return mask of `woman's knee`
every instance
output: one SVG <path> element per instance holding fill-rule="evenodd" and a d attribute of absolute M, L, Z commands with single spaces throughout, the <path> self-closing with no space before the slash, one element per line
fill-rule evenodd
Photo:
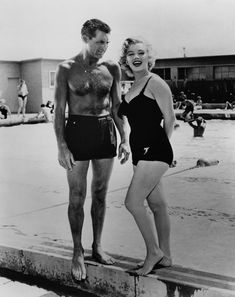
<path fill-rule="evenodd" d="M 156 214 L 160 212 L 162 212 L 166 210 L 167 210 L 168 206 L 166 201 L 164 200 L 158 200 L 156 201 L 148 201 L 149 208 L 150 208 L 152 212 Z"/>
<path fill-rule="evenodd" d="M 136 200 L 129 198 L 131 197 L 127 197 L 124 203 L 126 208 L 130 213 L 134 215 L 135 213 L 140 212 L 138 211 L 144 207 L 144 204 L 137 203 L 137 201 L 134 201 Z"/>

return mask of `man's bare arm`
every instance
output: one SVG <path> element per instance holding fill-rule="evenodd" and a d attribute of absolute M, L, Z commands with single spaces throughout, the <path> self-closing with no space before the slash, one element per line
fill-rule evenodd
<path fill-rule="evenodd" d="M 122 164 L 126 162 L 128 160 L 130 152 L 129 149 L 128 141 L 127 122 L 126 118 L 124 117 L 121 119 L 118 115 L 118 109 L 120 105 L 121 101 L 121 89 L 120 85 L 121 75 L 121 71 L 119 65 L 117 64 L 112 63 L 112 65 L 110 65 L 111 72 L 113 76 L 113 84 L 111 90 L 112 110 L 112 116 L 118 131 L 120 135 L 121 141 L 119 148 L 118 158 L 121 159 L 123 153 L 125 155 L 121 161 Z"/>
<path fill-rule="evenodd" d="M 65 114 L 67 98 L 68 94 L 67 83 L 67 70 L 65 66 L 60 64 L 57 70 L 56 75 L 55 91 L 54 102 L 54 128 L 57 142 L 58 150 L 58 158 L 60 165 L 66 169 L 71 170 L 75 163 L 72 155 L 67 146 L 65 139 Z"/>

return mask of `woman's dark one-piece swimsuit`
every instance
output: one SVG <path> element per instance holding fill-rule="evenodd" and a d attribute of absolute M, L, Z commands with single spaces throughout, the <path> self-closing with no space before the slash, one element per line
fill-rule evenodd
<path fill-rule="evenodd" d="M 148 83 L 151 78 L 150 77 L 141 91 L 138 96 L 134 97 L 128 104 L 124 97 L 119 109 L 118 114 L 120 117 L 123 115 L 127 117 L 131 129 L 130 138 L 130 144 L 132 155 L 132 159 L 133 165 L 137 165 L 139 160 L 156 161 L 161 161 L 171 165 L 173 160 L 173 153 L 171 145 L 167 136 L 161 124 L 163 117 L 162 113 L 156 101 L 144 95 L 144 92 Z"/>

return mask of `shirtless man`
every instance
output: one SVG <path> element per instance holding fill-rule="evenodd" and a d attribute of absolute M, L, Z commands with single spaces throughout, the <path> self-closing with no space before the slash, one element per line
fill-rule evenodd
<path fill-rule="evenodd" d="M 74 279 L 79 281 L 86 279 L 86 269 L 84 263 L 84 252 L 81 240 L 84 212 L 83 208 L 86 195 L 87 183 L 87 173 L 90 162 L 92 166 L 93 176 L 91 187 L 92 199 L 91 213 L 93 229 L 92 257 L 103 264 L 113 264 L 114 260 L 101 249 L 101 239 L 106 207 L 106 194 L 116 152 L 117 141 L 116 136 L 115 124 L 120 135 L 121 141 L 118 150 L 118 157 L 122 163 L 126 162 L 129 156 L 129 151 L 125 126 L 125 122 L 116 115 L 121 99 L 121 91 L 120 84 L 121 72 L 118 64 L 110 61 L 98 63 L 108 48 L 110 29 L 108 25 L 97 19 L 91 19 L 84 23 L 81 32 L 83 47 L 78 55 L 60 64 L 57 70 L 56 76 L 55 99 L 54 126 L 58 147 L 58 158 L 60 165 L 66 169 L 69 188 L 69 201 L 68 214 L 74 246 L 71 272 Z M 65 124 L 66 103 L 68 107 L 68 120 Z"/>

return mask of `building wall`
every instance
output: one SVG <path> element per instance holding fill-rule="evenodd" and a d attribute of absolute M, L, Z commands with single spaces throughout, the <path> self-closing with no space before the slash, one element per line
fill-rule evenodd
<path fill-rule="evenodd" d="M 10 108 L 13 113 L 16 113 L 18 109 L 17 88 L 18 83 L 20 78 L 25 80 L 29 91 L 28 100 L 26 108 L 26 113 L 36 113 L 39 111 L 41 103 L 45 103 L 49 100 L 53 101 L 54 95 L 54 86 L 50 86 L 50 72 L 55 72 L 58 65 L 62 60 L 44 59 L 35 59 L 31 60 L 25 60 L 20 62 L 8 61 L 0 61 L 0 98 L 4 98 L 7 104 Z"/>
<path fill-rule="evenodd" d="M 54 86 L 52 86 L 52 82 L 51 80 L 50 73 L 55 73 L 56 70 L 58 65 L 62 60 L 52 60 L 44 59 L 46 60 L 42 60 L 42 100 L 45 104 L 48 100 L 53 101 L 54 99 Z"/>
<path fill-rule="evenodd" d="M 18 62 L 10 61 L 0 61 L 0 98 L 4 98 L 6 100 L 6 104 L 10 107 L 11 111 L 16 112 L 18 107 L 17 94 L 17 86 L 20 75 L 20 66 Z"/>
<path fill-rule="evenodd" d="M 177 96 L 182 91 L 183 91 L 190 95 L 190 94 L 194 93 L 203 97 L 206 102 L 225 102 L 228 95 L 231 91 L 235 95 L 235 55 L 230 55 L 226 56 L 214 56 L 174 58 L 156 60 L 155 65 L 152 71 L 160 75 L 169 85 L 173 93 Z"/>
<path fill-rule="evenodd" d="M 39 111 L 41 103 L 42 103 L 42 78 L 41 59 L 37 59 L 35 60 L 22 61 L 21 64 L 21 73 L 22 79 L 24 79 L 27 85 L 29 93 L 28 95 L 28 99 L 26 108 L 26 112 L 29 113 L 35 113 Z"/>

